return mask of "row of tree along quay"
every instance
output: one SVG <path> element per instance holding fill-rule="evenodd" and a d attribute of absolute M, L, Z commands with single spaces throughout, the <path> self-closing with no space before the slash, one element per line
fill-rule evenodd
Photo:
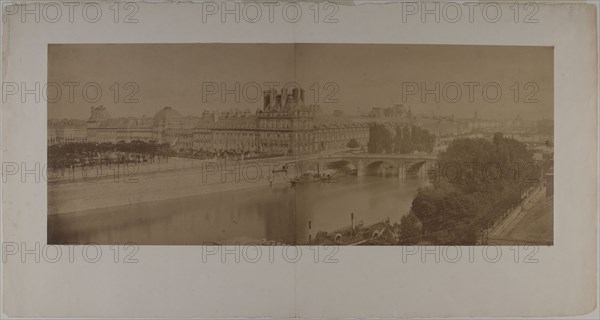
<path fill-rule="evenodd" d="M 48 165 L 50 169 L 58 170 L 66 168 L 93 166 L 101 167 L 105 166 L 135 164 L 151 164 L 164 162 L 168 162 L 170 157 L 176 157 L 199 160 L 214 159 L 225 159 L 238 160 L 282 156 L 285 154 L 271 154 L 257 155 L 250 152 L 243 152 L 236 150 L 221 150 L 211 151 L 202 149 L 196 150 L 178 150 L 174 148 L 168 143 L 157 143 L 153 141 L 148 142 L 139 140 L 135 140 L 130 142 L 121 141 L 117 143 L 107 142 L 99 143 L 91 142 L 69 143 L 50 145 L 48 148 Z"/>
<path fill-rule="evenodd" d="M 48 163 L 51 168 L 58 168 L 63 166 L 102 165 L 135 163 L 168 161 L 168 156 L 173 156 L 173 151 L 168 143 L 160 144 L 142 141 L 137 140 L 128 143 L 123 141 L 117 143 L 107 142 L 100 143 L 88 142 L 74 143 L 56 144 L 48 146 Z"/>

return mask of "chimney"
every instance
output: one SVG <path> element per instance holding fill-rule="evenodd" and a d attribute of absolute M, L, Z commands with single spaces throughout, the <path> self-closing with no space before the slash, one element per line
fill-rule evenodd
<path fill-rule="evenodd" d="M 284 107 L 287 103 L 288 97 L 288 93 L 287 88 L 283 88 L 281 91 L 281 102 L 280 106 Z"/>
<path fill-rule="evenodd" d="M 263 109 L 266 110 L 271 106 L 271 92 L 267 90 L 266 90 L 264 91 L 263 92 L 264 101 L 263 105 Z"/>
<path fill-rule="evenodd" d="M 277 92 L 275 89 L 271 89 L 270 94 L 270 109 L 272 109 L 274 108 L 276 104 L 276 100 Z"/>

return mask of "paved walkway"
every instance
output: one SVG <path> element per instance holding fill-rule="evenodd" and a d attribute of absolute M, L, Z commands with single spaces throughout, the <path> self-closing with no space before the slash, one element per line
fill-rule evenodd
<path fill-rule="evenodd" d="M 510 215 L 501 223 L 490 232 L 488 240 L 488 245 L 529 245 L 533 244 L 542 245 L 552 245 L 553 241 L 553 197 L 546 198 L 546 189 L 542 188 L 533 195 L 523 209 Z"/>

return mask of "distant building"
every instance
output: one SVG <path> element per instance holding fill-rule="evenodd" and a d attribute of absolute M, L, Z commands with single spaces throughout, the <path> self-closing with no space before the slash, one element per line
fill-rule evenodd
<path fill-rule="evenodd" d="M 48 145 L 67 143 L 83 142 L 87 141 L 87 126 L 85 120 L 69 119 L 63 119 L 59 120 L 48 120 L 48 126 L 47 130 L 48 134 L 47 137 L 47 141 Z"/>
<path fill-rule="evenodd" d="M 412 112 L 409 106 L 408 110 L 403 104 L 396 104 L 391 107 L 387 108 L 374 107 L 367 115 L 372 118 L 378 119 L 387 118 L 385 119 L 396 118 L 408 119 L 412 118 Z"/>
<path fill-rule="evenodd" d="M 264 91 L 263 109 L 253 113 L 248 110 L 243 112 L 233 111 L 219 113 L 205 111 L 199 116 L 183 116 L 169 105 L 157 112 L 152 118 L 146 117 L 137 118 L 131 117 L 112 118 L 104 106 L 91 107 L 88 121 L 70 120 L 74 126 L 59 126 L 54 123 L 68 120 L 49 120 L 48 133 L 48 144 L 87 141 L 100 143 L 105 142 L 116 143 L 120 141 L 129 142 L 137 140 L 171 144 L 174 148 L 183 149 L 202 150 L 218 152 L 223 151 L 250 152 L 268 154 L 308 154 L 324 150 L 333 150 L 344 149 L 351 139 L 356 139 L 363 147 L 368 143 L 369 122 L 356 121 L 339 111 L 331 115 L 323 114 L 318 105 L 305 105 L 304 90 L 296 88 L 288 92 L 285 88 L 282 92 Z M 398 116 L 400 111 L 395 107 L 385 118 Z M 67 135 L 64 130 L 69 130 Z"/>

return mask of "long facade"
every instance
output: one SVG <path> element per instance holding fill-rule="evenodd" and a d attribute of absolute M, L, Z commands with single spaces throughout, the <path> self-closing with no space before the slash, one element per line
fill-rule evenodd
<path fill-rule="evenodd" d="M 91 107 L 90 116 L 83 128 L 79 121 L 79 133 L 82 137 L 77 141 L 104 142 L 116 143 L 120 141 L 129 142 L 137 140 L 171 144 L 175 149 L 198 150 L 217 152 L 223 151 L 248 152 L 259 154 L 308 154 L 328 150 L 344 149 L 350 140 L 354 139 L 362 146 L 366 146 L 369 138 L 369 121 L 360 121 L 337 112 L 330 115 L 324 114 L 318 105 L 306 105 L 304 99 L 304 90 L 296 88 L 290 91 L 264 91 L 263 108 L 255 112 L 246 111 L 224 112 L 219 113 L 204 111 L 200 116 L 183 116 L 172 107 L 165 107 L 152 117 L 133 118 L 112 118 L 105 106 Z M 67 140 L 61 140 L 56 137 L 56 127 L 49 122 L 49 144 L 60 143 Z M 411 121 L 410 117 L 395 119 L 407 123 Z M 50 132 L 53 132 L 53 139 L 50 141 Z"/>

